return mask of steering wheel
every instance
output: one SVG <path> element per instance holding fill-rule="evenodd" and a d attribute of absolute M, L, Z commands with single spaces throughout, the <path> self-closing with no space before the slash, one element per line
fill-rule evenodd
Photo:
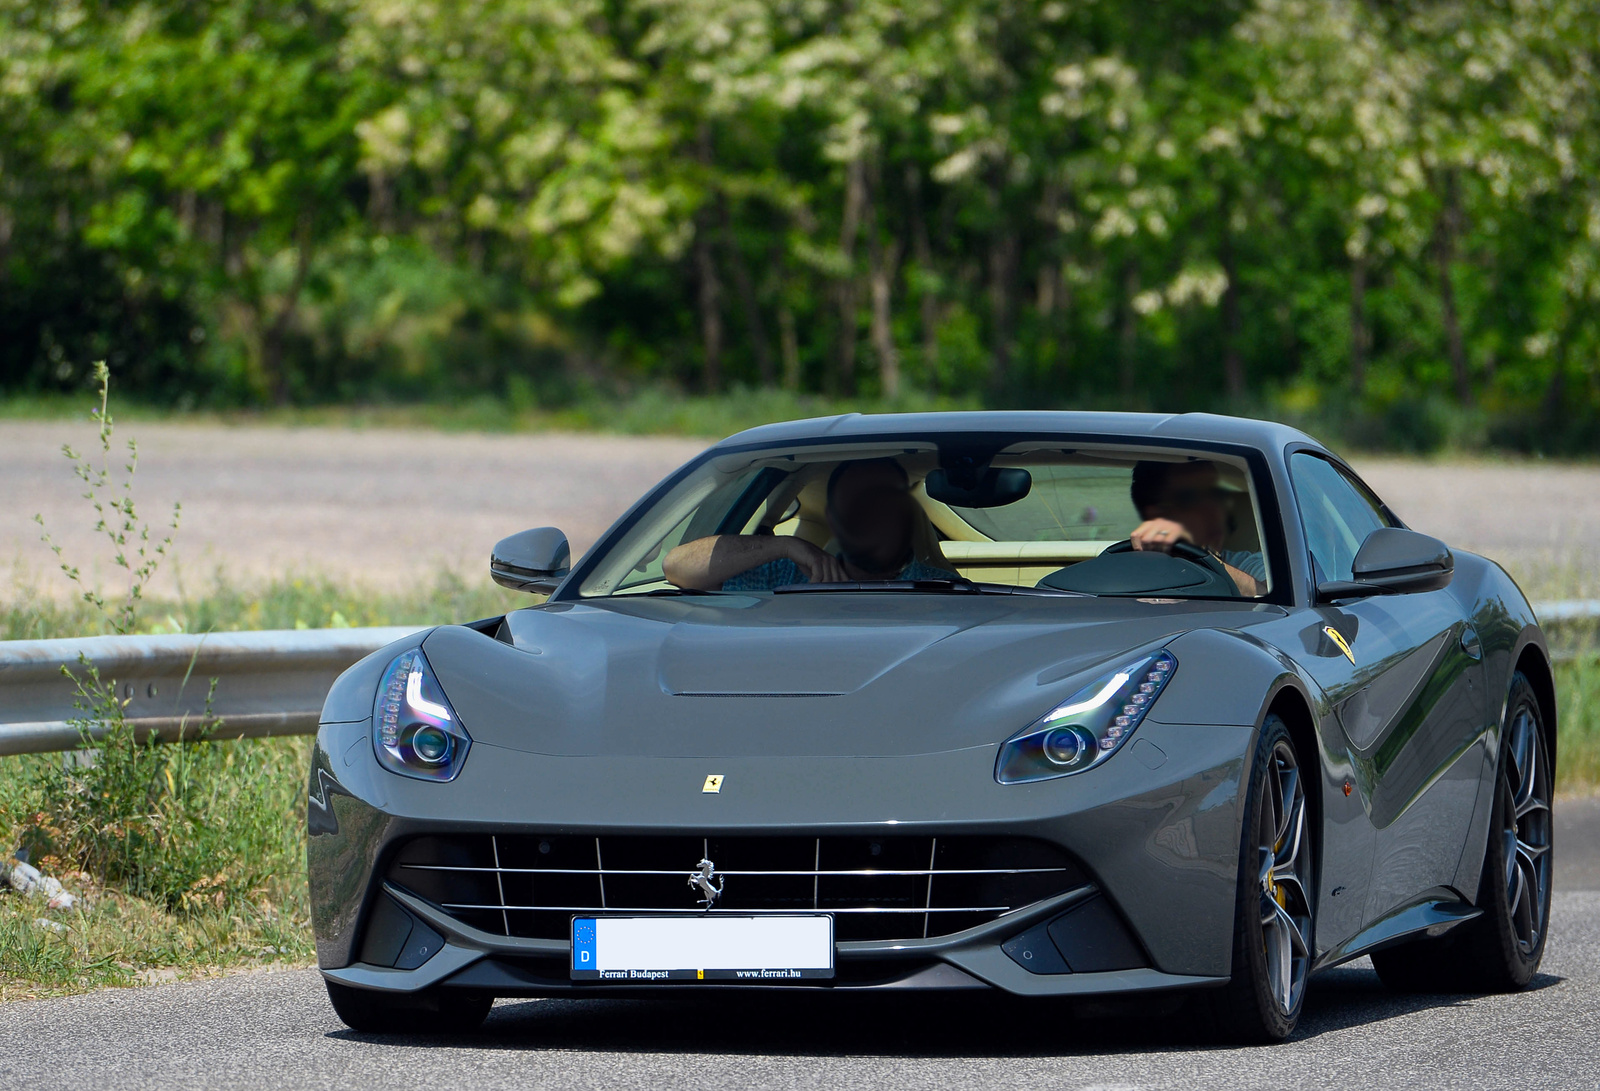
<path fill-rule="evenodd" d="M 1207 577 L 1204 593 L 1239 597 L 1239 588 L 1220 560 L 1208 551 L 1190 542 L 1179 540 L 1171 544 L 1169 556 L 1187 562 L 1205 570 Z M 1108 546 L 1100 555 L 1137 552 L 1162 553 L 1156 550 L 1134 551 L 1131 539 L 1125 539 Z"/>

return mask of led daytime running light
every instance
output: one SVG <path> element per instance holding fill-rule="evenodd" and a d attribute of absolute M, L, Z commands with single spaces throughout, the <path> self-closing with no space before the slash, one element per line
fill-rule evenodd
<path fill-rule="evenodd" d="M 374 704 L 374 750 L 380 765 L 400 775 L 429 780 L 452 780 L 459 771 L 472 741 L 459 722 L 420 648 L 414 648 L 396 657 L 385 671 Z"/>
<path fill-rule="evenodd" d="M 422 695 L 421 686 L 423 676 L 421 670 L 413 667 L 408 676 L 406 693 L 407 703 L 418 712 L 448 722 L 454 719 L 448 706 L 426 700 Z"/>
<path fill-rule="evenodd" d="M 1129 679 L 1127 672 L 1119 672 L 1111 678 L 1099 692 L 1088 700 L 1072 704 L 1064 704 L 1048 715 L 1047 720 L 1053 721 L 1075 716 L 1097 709 L 1106 703 Z"/>
<path fill-rule="evenodd" d="M 996 760 L 996 779 L 1002 783 L 1028 782 L 1075 774 L 1105 761 L 1125 743 L 1150 710 L 1175 671 L 1178 662 L 1171 653 L 1164 650 L 1105 674 L 1002 746 Z"/>

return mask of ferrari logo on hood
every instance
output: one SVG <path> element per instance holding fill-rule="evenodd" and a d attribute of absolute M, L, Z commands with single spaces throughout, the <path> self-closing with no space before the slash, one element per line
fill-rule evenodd
<path fill-rule="evenodd" d="M 1354 664 L 1355 660 L 1349 644 L 1339 631 L 1331 626 L 1324 626 L 1323 632 L 1336 644 L 1350 662 Z"/>
<path fill-rule="evenodd" d="M 702 792 L 706 794 L 715 794 L 720 793 L 720 789 L 724 778 L 723 774 L 711 774 L 706 777 L 703 785 Z"/>

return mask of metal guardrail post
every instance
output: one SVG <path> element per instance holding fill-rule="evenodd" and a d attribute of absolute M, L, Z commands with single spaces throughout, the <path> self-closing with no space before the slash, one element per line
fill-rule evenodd
<path fill-rule="evenodd" d="M 195 733 L 204 716 L 211 679 L 218 679 L 211 713 L 223 720 L 213 737 L 231 738 L 314 733 L 324 698 L 337 675 L 365 655 L 421 629 L 405 627 L 262 631 L 150 636 L 119 636 L 0 642 L 0 755 L 69 750 L 82 744 L 80 729 L 70 721 L 83 718 L 72 682 L 61 674 L 63 666 L 81 676 L 80 655 L 95 666 L 103 683 L 115 682 L 117 699 L 125 701 L 125 715 L 138 731 L 169 741 Z"/>

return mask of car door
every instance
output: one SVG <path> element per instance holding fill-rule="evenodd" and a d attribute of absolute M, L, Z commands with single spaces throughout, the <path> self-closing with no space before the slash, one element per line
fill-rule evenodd
<path fill-rule="evenodd" d="M 1425 592 L 1379 595 L 1316 607 L 1324 636 L 1336 652 L 1306 656 L 1306 665 L 1323 687 L 1353 748 L 1352 791 L 1359 791 L 1376 834 L 1364 918 L 1368 924 L 1434 888 L 1453 882 L 1485 767 L 1483 682 L 1476 637 L 1458 600 L 1446 588 Z M 1370 490 L 1335 463 L 1308 451 L 1291 455 L 1290 472 L 1316 582 L 1350 580 L 1355 553 L 1372 529 L 1399 524 Z"/>

